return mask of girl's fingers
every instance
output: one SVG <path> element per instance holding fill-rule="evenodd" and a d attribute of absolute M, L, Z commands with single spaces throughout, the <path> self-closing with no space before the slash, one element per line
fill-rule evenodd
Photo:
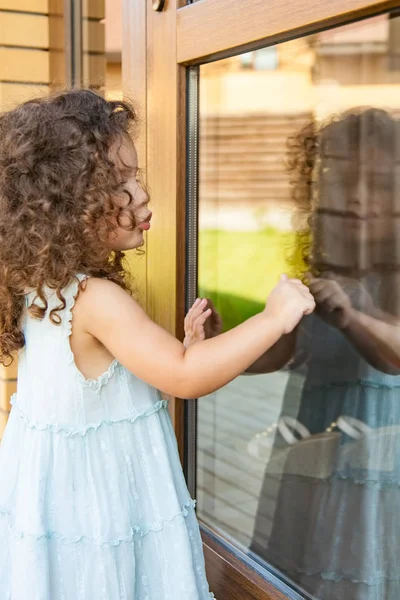
<path fill-rule="evenodd" d="M 197 337 L 200 332 L 204 332 L 204 325 L 206 321 L 209 317 L 211 313 L 211 310 L 209 313 L 209 308 L 208 310 L 198 317 L 194 323 L 193 330 L 194 333 Z"/>
<path fill-rule="evenodd" d="M 198 299 L 196 299 L 192 306 L 190 308 L 188 312 L 188 315 L 191 315 L 200 305 L 202 301 L 199 297 Z"/>
<path fill-rule="evenodd" d="M 198 316 L 195 322 L 195 327 L 203 325 L 207 319 L 211 316 L 212 312 L 212 310 L 210 309 L 205 310 L 202 314 Z"/>
<path fill-rule="evenodd" d="M 201 300 L 199 304 L 193 309 L 191 317 L 192 321 L 192 326 L 194 326 L 196 321 L 200 315 L 201 316 L 204 312 L 204 309 L 205 311 L 207 305 L 207 301 L 203 299 L 204 300 Z"/>
<path fill-rule="evenodd" d="M 304 287 L 305 288 L 300 290 L 302 296 L 308 298 L 314 298 L 314 296 L 309 289 L 310 288 Z"/>
<path fill-rule="evenodd" d="M 195 330 L 197 319 L 207 313 L 207 317 L 205 317 L 204 321 L 211 313 L 211 309 L 207 309 L 207 311 L 205 311 L 207 304 L 207 299 L 197 299 L 189 311 L 185 319 L 184 323 L 185 331 L 188 332 Z"/>
<path fill-rule="evenodd" d="M 309 296 L 307 299 L 307 304 L 306 309 L 304 312 L 305 315 L 311 314 L 314 310 L 316 306 L 315 300 L 311 294 L 309 294 Z"/>
<path fill-rule="evenodd" d="M 193 330 L 193 336 L 198 340 L 204 340 L 205 338 L 205 330 L 204 325 L 206 321 L 210 316 L 212 312 L 211 308 L 206 310 L 200 316 L 199 315 L 194 323 Z"/>
<path fill-rule="evenodd" d="M 189 310 L 185 317 L 184 322 L 184 327 L 190 329 L 191 325 L 192 318 L 193 312 L 201 302 L 201 299 L 197 298 Z"/>

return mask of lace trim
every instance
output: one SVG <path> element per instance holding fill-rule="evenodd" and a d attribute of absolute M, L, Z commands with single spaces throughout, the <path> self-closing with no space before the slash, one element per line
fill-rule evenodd
<path fill-rule="evenodd" d="M 72 351 L 69 338 L 70 338 L 72 331 L 72 312 L 77 296 L 78 296 L 80 284 L 87 278 L 85 275 L 77 275 L 71 284 L 68 293 L 68 298 L 66 298 L 66 315 L 67 319 L 66 332 L 66 339 L 68 346 L 68 352 L 69 362 L 74 369 L 82 385 L 86 386 L 98 392 L 112 378 L 117 368 L 122 367 L 118 360 L 114 359 L 108 368 L 107 371 L 95 379 L 87 379 L 78 368 L 75 362 L 75 358 Z"/>
<path fill-rule="evenodd" d="M 11 515 L 11 511 L 0 508 L 0 516 L 7 518 L 9 528 L 13 535 L 19 539 L 28 538 L 33 538 L 36 542 L 45 539 L 56 539 L 64 542 L 77 544 L 84 541 L 92 543 L 101 546 L 118 546 L 122 543 L 128 543 L 133 541 L 135 536 L 144 537 L 152 532 L 158 532 L 164 529 L 165 524 L 170 523 L 181 517 L 186 518 L 190 509 L 194 510 L 196 504 L 195 500 L 190 499 L 182 505 L 182 509 L 171 517 L 163 520 L 141 526 L 133 526 L 127 536 L 111 540 L 104 540 L 83 535 L 79 536 L 68 536 L 56 531 L 49 531 L 38 534 L 27 533 L 21 530 L 17 530 L 12 522 Z"/>
<path fill-rule="evenodd" d="M 118 423 L 129 422 L 134 424 L 137 420 L 151 416 L 168 406 L 168 400 L 159 400 L 149 409 L 141 413 L 134 416 L 126 417 L 117 420 L 103 419 L 98 423 L 86 425 L 83 429 L 78 429 L 61 425 L 41 423 L 37 421 L 30 420 L 26 414 L 20 409 L 16 401 L 17 396 L 14 394 L 11 400 L 12 407 L 24 421 L 30 429 L 40 431 L 48 431 L 52 433 L 61 433 L 68 437 L 76 436 L 78 435 L 82 437 L 86 435 L 89 430 L 97 431 L 100 427 L 107 426 L 111 426 Z"/>

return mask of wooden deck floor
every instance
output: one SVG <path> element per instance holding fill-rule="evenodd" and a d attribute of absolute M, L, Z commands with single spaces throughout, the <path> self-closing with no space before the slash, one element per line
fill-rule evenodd
<path fill-rule="evenodd" d="M 280 415 L 288 376 L 284 371 L 276 374 L 240 377 L 222 390 L 199 401 L 198 416 L 198 515 L 203 521 L 227 534 L 247 548 L 251 540 L 256 512 L 265 469 L 268 463 L 270 452 L 268 441 L 261 447 L 255 443 L 255 435 L 275 423 Z M 270 509 L 265 512 L 273 517 L 278 481 L 278 476 L 275 487 L 271 479 L 271 495 L 267 498 L 263 498 L 263 502 L 270 501 Z M 271 445 L 274 437 L 273 433 L 268 436 Z"/>

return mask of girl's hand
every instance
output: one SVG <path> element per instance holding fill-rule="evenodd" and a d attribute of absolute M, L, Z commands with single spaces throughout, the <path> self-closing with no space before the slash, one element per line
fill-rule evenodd
<path fill-rule="evenodd" d="M 289 279 L 286 275 L 282 275 L 279 282 L 273 290 L 268 298 L 264 313 L 274 322 L 278 322 L 282 329 L 282 334 L 289 334 L 294 330 L 304 315 L 312 314 L 315 308 L 315 301 L 308 287 L 297 279 Z"/>
<path fill-rule="evenodd" d="M 185 337 L 183 343 L 184 347 L 187 349 L 198 342 L 206 339 L 205 323 L 212 313 L 212 309 L 207 307 L 208 301 L 205 299 L 197 299 L 192 306 L 186 316 L 184 322 Z"/>

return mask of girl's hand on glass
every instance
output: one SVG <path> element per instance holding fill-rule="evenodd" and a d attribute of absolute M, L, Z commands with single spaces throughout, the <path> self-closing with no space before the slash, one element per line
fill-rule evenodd
<path fill-rule="evenodd" d="M 205 340 L 206 336 L 205 326 L 206 322 L 212 313 L 212 308 L 207 308 L 208 302 L 206 299 L 201 299 L 197 298 L 187 314 L 184 321 L 184 327 L 185 335 L 183 344 L 186 349 L 198 342 Z"/>
<path fill-rule="evenodd" d="M 218 336 L 222 330 L 222 320 L 211 300 L 207 299 L 197 299 L 189 311 L 185 319 L 184 325 L 185 333 L 184 346 L 186 348 L 200 341 Z"/>
<path fill-rule="evenodd" d="M 288 334 L 293 331 L 304 316 L 312 313 L 315 308 L 315 302 L 312 294 L 307 286 L 297 279 L 291 279 L 286 275 L 282 275 L 279 282 L 272 291 L 269 296 L 263 313 L 273 322 L 279 323 L 282 328 L 282 334 Z"/>

